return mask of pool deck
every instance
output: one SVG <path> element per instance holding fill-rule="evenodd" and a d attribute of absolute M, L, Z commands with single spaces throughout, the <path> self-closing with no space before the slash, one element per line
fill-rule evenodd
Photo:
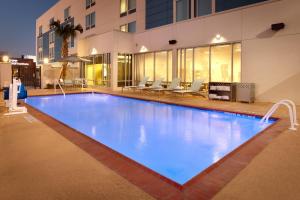
<path fill-rule="evenodd" d="M 52 124 L 43 123 L 40 117 L 35 118 L 28 114 L 19 116 L 3 117 L 4 112 L 3 101 L 0 99 L 0 144 L 1 148 L 0 155 L 0 199 L 49 199 L 151 199 L 155 198 L 160 199 L 203 199 L 212 198 L 211 194 L 214 194 L 214 199 L 300 199 L 300 130 L 294 132 L 287 130 L 287 112 L 281 108 L 274 116 L 282 118 L 280 128 L 275 129 L 276 137 L 268 142 L 266 147 L 256 155 L 253 159 L 247 160 L 247 165 L 240 169 L 238 175 L 229 173 L 236 170 L 223 171 L 223 174 L 230 174 L 222 177 L 234 177 L 221 183 L 215 183 L 215 179 L 207 180 L 207 185 L 194 187 L 183 194 L 177 193 L 168 187 L 162 187 L 161 196 L 157 192 L 153 195 L 149 186 L 142 187 L 131 179 L 126 179 L 121 176 L 104 161 L 92 155 L 89 150 L 81 147 L 79 140 L 74 142 L 61 133 L 67 130 L 57 125 L 55 121 L 47 121 Z M 264 103 L 247 104 L 215 101 L 209 101 L 201 97 L 164 95 L 159 97 L 154 94 L 143 94 L 131 92 L 114 92 L 99 89 L 94 91 L 126 96 L 186 105 L 258 115 L 264 115 L 272 104 Z M 46 95 L 53 94 L 54 90 L 30 90 L 29 95 Z M 215 191 L 203 191 L 203 187 L 208 188 L 213 185 L 222 185 L 222 190 L 215 194 Z M 297 107 L 299 117 L 300 108 Z M 145 179 L 143 185 L 149 180 Z M 73 93 L 78 91 L 68 91 Z"/>

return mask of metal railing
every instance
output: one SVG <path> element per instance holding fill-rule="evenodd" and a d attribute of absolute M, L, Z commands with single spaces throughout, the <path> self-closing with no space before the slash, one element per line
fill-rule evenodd
<path fill-rule="evenodd" d="M 283 105 L 287 107 L 288 108 L 290 121 L 291 127 L 289 129 L 294 131 L 298 129 L 295 127 L 299 126 L 299 124 L 297 120 L 296 106 L 294 102 L 290 100 L 281 100 L 272 106 L 271 108 L 261 120 L 260 123 L 267 122 L 268 124 L 269 119 L 279 107 L 281 105 Z"/>
<path fill-rule="evenodd" d="M 54 88 L 55 90 L 55 94 L 56 92 L 56 85 L 58 85 L 60 89 L 64 96 L 65 97 L 66 96 L 65 92 L 62 87 L 59 81 L 60 80 L 55 80 Z"/>

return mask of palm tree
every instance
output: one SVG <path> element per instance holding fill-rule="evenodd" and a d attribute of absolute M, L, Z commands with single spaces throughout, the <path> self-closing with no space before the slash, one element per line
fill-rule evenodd
<path fill-rule="evenodd" d="M 83 33 L 83 29 L 81 25 L 79 24 L 75 26 L 74 25 L 66 24 L 67 25 L 61 24 L 59 20 L 58 20 L 50 23 L 50 28 L 54 28 L 55 30 L 56 35 L 60 36 L 62 39 L 62 43 L 61 54 L 62 58 L 64 58 L 68 57 L 69 52 L 68 45 L 68 39 L 71 37 L 75 38 L 77 34 L 77 31 L 81 33 Z M 65 79 L 67 70 L 67 66 L 68 64 L 66 61 L 62 66 L 62 70 L 60 76 L 60 78 Z"/>

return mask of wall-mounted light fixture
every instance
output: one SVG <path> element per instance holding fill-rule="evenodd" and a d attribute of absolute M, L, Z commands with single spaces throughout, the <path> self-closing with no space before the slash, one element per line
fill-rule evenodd
<path fill-rule="evenodd" d="M 226 42 L 226 39 L 220 34 L 216 34 L 214 38 L 212 39 L 211 43 L 222 43 Z"/>
<path fill-rule="evenodd" d="M 9 61 L 9 56 L 5 55 L 2 57 L 2 61 L 6 63 L 10 62 Z"/>
<path fill-rule="evenodd" d="M 49 59 L 48 58 L 44 58 L 43 62 L 44 64 L 48 64 L 49 63 Z"/>
<path fill-rule="evenodd" d="M 144 46 L 141 47 L 139 52 L 141 53 L 148 52 L 148 49 Z"/>
<path fill-rule="evenodd" d="M 97 55 L 98 53 L 98 52 L 96 48 L 93 48 L 91 52 L 91 55 Z"/>

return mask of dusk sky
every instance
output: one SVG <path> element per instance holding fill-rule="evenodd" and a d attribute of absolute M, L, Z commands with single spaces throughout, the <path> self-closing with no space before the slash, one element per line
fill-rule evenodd
<path fill-rule="evenodd" d="M 19 57 L 24 54 L 27 55 L 35 55 L 35 24 L 36 20 L 41 14 L 47 10 L 59 0 L 1 0 L 0 13 L 0 22 L 1 26 L 0 31 L 0 51 L 4 51 L 8 52 L 10 56 L 15 57 Z"/>

